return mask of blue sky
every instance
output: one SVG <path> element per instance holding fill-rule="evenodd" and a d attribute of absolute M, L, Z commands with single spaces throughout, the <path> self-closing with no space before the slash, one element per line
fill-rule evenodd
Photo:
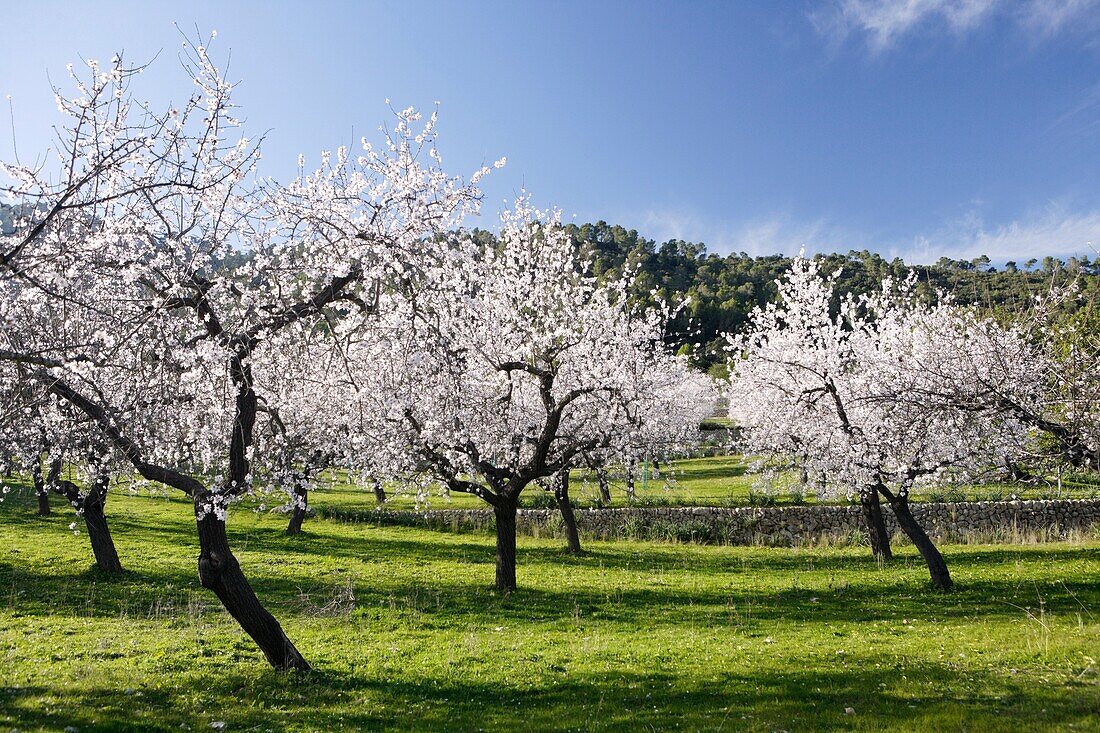
<path fill-rule="evenodd" d="M 794 0 L 779 2 L 609 2 L 17 3 L 1 9 L 6 41 L 0 47 L 0 94 L 11 96 L 18 152 L 25 159 L 46 150 L 56 115 L 47 79 L 64 80 L 66 63 L 84 57 L 106 59 L 120 48 L 134 61 L 161 55 L 134 91 L 155 100 L 190 92 L 176 59 L 181 37 L 172 24 L 219 33 L 212 50 L 242 82 L 238 97 L 251 132 L 269 131 L 263 172 L 283 179 L 293 174 L 299 152 L 310 156 L 373 133 L 389 114 L 383 100 L 426 107 L 441 100 L 441 150 L 449 170 L 464 173 L 504 155 L 509 164 L 486 182 L 485 224 L 524 185 L 541 205 L 554 205 L 578 221 L 605 219 L 659 240 L 675 237 L 705 242 L 712 251 L 783 252 L 870 249 L 916 261 L 987 254 L 997 261 L 1097 253 L 1100 227 L 1100 0 Z M 12 126 L 0 123 L 0 155 L 12 154 Z"/>

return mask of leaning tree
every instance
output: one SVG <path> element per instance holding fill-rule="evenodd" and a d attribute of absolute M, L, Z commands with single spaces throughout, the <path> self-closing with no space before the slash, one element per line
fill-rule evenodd
<path fill-rule="evenodd" d="M 953 585 L 945 561 L 909 508 L 909 494 L 915 485 L 955 475 L 973 475 L 994 465 L 1012 446 L 1019 429 L 1014 423 L 986 413 L 961 411 L 923 397 L 936 381 L 936 370 L 927 367 L 966 348 L 966 336 L 959 329 L 961 311 L 946 300 L 930 306 L 921 304 L 914 295 L 912 282 L 884 282 L 880 291 L 863 297 L 841 296 L 834 312 L 836 275 L 823 277 L 818 262 L 798 257 L 779 282 L 779 300 L 753 312 L 747 332 L 730 340 L 730 416 L 737 422 L 745 448 L 752 453 L 796 459 L 806 472 L 826 478 L 825 490 L 859 497 L 876 557 L 889 557 L 889 540 L 881 512 L 880 497 L 888 502 L 901 528 L 922 554 L 935 586 L 946 590 Z"/>
<path fill-rule="evenodd" d="M 260 414 L 279 409 L 279 394 L 256 379 L 271 340 L 304 338 L 346 319 L 364 318 L 377 283 L 407 282 L 443 232 L 477 207 L 480 195 L 473 183 L 445 175 L 436 147 L 435 114 L 425 121 L 412 109 L 401 111 L 377 148 L 364 141 L 358 156 L 343 148 L 323 155 L 320 167 L 282 186 L 253 180 L 259 145 L 240 133 L 232 98 L 233 88 L 201 44 L 185 45 L 184 65 L 194 83 L 192 97 L 158 115 L 132 99 L 128 85 L 140 70 L 115 57 L 104 67 L 92 60 L 84 77 L 74 71 L 76 97 L 58 93 L 58 104 L 68 121 L 59 134 L 59 162 L 53 167 L 4 166 L 12 184 L 3 189 L 20 214 L 0 243 L 0 272 L 38 299 L 65 306 L 67 320 L 97 322 L 86 338 L 58 341 L 47 351 L 23 346 L 20 321 L 5 320 L 0 359 L 18 366 L 21 375 L 92 422 L 115 453 L 145 480 L 176 489 L 191 497 L 199 536 L 199 576 L 277 668 L 308 669 L 309 665 L 255 595 L 229 546 L 225 526 L 229 505 L 255 490 L 255 473 L 273 474 L 286 466 L 285 456 L 257 451 L 256 427 Z M 154 396 L 133 404 L 112 385 L 123 373 L 142 374 Z"/>

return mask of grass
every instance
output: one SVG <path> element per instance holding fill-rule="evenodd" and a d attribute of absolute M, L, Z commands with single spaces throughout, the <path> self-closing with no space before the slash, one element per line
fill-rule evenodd
<path fill-rule="evenodd" d="M 230 539 L 255 588 L 317 670 L 309 675 L 276 674 L 196 578 L 197 542 L 188 504 L 175 499 L 117 496 L 107 506 L 127 574 L 112 580 L 93 569 L 86 537 L 72 536 L 69 511 L 38 519 L 29 492 L 15 491 L 0 507 L 0 728 L 24 731 L 207 730 L 222 722 L 227 731 L 444 730 L 668 730 L 1100 730 L 1100 541 L 1027 546 L 944 546 L 959 589 L 950 595 L 930 592 L 926 572 L 911 547 L 900 547 L 897 561 L 879 568 L 862 548 L 783 549 L 591 542 L 581 558 L 564 554 L 557 541 L 520 538 L 519 592 L 504 597 L 490 589 L 494 554 L 490 536 L 308 520 L 303 537 L 284 537 L 284 516 L 235 510 L 230 517 Z"/>

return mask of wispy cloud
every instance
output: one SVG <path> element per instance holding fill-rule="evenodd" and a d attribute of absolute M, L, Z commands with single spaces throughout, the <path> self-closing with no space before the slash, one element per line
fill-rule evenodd
<path fill-rule="evenodd" d="M 1083 24 L 1085 28 L 1095 29 L 1100 20 L 1097 15 L 1100 10 L 1100 4 L 1095 0 L 1032 0 L 1020 8 L 1017 16 L 1024 27 L 1045 38 L 1051 37 L 1069 29 L 1071 25 Z"/>
<path fill-rule="evenodd" d="M 1054 139 L 1075 141 L 1090 137 L 1100 133 L 1100 83 L 1096 83 L 1078 93 L 1077 101 L 1055 117 L 1046 128 L 1046 133 Z"/>
<path fill-rule="evenodd" d="M 954 33 L 961 33 L 975 26 L 996 4 L 997 0 L 841 0 L 811 14 L 811 19 L 819 31 L 841 42 L 854 32 L 865 35 L 870 48 L 877 52 L 887 49 L 903 36 L 924 25 L 938 25 Z"/>
<path fill-rule="evenodd" d="M 1042 40 L 1070 30 L 1095 29 L 1098 23 L 1096 15 L 1100 7 L 1100 0 L 833 0 L 810 14 L 810 19 L 818 31 L 835 42 L 841 43 L 853 35 L 863 37 L 871 51 L 878 53 L 891 49 L 903 37 L 918 32 L 946 32 L 961 36 L 998 17 L 1003 17 L 1035 40 Z"/>
<path fill-rule="evenodd" d="M 909 245 L 900 247 L 897 254 L 912 262 L 933 262 L 944 256 L 956 259 L 972 259 L 984 254 L 996 261 L 1014 260 L 1021 263 L 1033 258 L 1083 256 L 1096 257 L 1100 246 L 1100 210 L 1075 212 L 1058 205 L 1051 205 L 1046 211 L 1003 224 L 988 226 L 977 213 L 972 212 L 958 220 L 949 223 L 930 234 L 917 235 Z"/>
<path fill-rule="evenodd" d="M 1004 223 L 989 224 L 977 210 L 914 235 L 896 234 L 889 237 L 877 236 L 852 230 L 823 219 L 806 221 L 784 214 L 735 223 L 710 221 L 692 212 L 684 210 L 654 210 L 620 219 L 624 223 L 637 228 L 642 235 L 660 242 L 676 239 L 705 243 L 710 252 L 721 254 L 745 252 L 751 255 L 794 254 L 803 249 L 810 253 L 844 252 L 868 249 L 889 258 L 898 257 L 910 263 L 932 263 L 943 257 L 969 260 L 985 254 L 997 263 L 1012 260 L 1022 263 L 1032 258 L 1081 256 L 1096 257 L 1100 248 L 1100 210 L 1074 211 L 1057 203 L 1042 210 Z"/>
<path fill-rule="evenodd" d="M 640 216 L 626 216 L 623 221 L 629 221 L 645 236 L 660 242 L 675 239 L 705 243 L 710 252 L 722 254 L 744 252 L 750 255 L 795 254 L 801 249 L 811 252 L 829 252 L 863 248 L 867 241 L 824 220 L 801 221 L 787 214 L 778 214 L 735 223 L 711 221 L 685 208 L 643 211 Z"/>

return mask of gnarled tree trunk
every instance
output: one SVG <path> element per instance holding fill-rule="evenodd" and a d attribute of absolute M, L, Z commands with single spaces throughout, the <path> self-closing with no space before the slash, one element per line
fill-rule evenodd
<path fill-rule="evenodd" d="M 107 494 L 105 478 L 102 489 L 94 488 L 83 501 L 83 514 L 93 552 L 98 566 L 102 571 L 111 574 L 122 573 L 123 569 L 105 517 L 105 506 Z"/>
<path fill-rule="evenodd" d="M 609 480 L 606 468 L 601 466 L 595 469 L 596 473 L 600 496 L 601 503 L 609 506 L 612 500 L 610 491 Z"/>
<path fill-rule="evenodd" d="M 509 592 L 516 589 L 516 554 L 517 510 L 516 501 L 507 497 L 500 497 L 494 507 L 496 530 L 496 570 L 495 583 L 498 590 Z"/>
<path fill-rule="evenodd" d="M 224 519 L 218 517 L 210 504 L 215 498 L 207 491 L 194 491 L 193 496 L 200 546 L 198 568 L 201 585 L 215 593 L 226 609 L 257 644 L 271 665 L 279 669 L 310 670 L 310 665 L 287 637 L 276 619 L 260 602 L 229 548 Z M 230 373 L 237 387 L 236 412 L 229 450 L 229 470 L 225 488 L 227 494 L 240 490 L 249 483 L 250 461 L 247 448 L 251 445 L 257 410 L 257 399 L 253 388 L 252 371 L 245 354 L 239 352 L 230 358 Z"/>
<path fill-rule="evenodd" d="M 577 554 L 582 553 L 576 521 L 575 513 L 569 497 L 569 469 L 565 468 L 560 471 L 555 488 L 555 497 L 563 520 L 569 552 Z"/>
<path fill-rule="evenodd" d="M 209 497 L 199 496 L 194 500 L 200 547 L 198 570 L 201 585 L 215 593 L 226 609 L 257 644 L 271 665 L 279 669 L 309 670 L 310 666 L 283 631 L 280 624 L 261 604 L 243 573 L 237 560 L 230 550 L 224 521 L 220 519 L 204 503 Z"/>
<path fill-rule="evenodd" d="M 290 520 L 286 532 L 289 535 L 297 535 L 301 533 L 302 525 L 308 510 L 308 493 L 304 477 L 297 480 L 294 489 L 295 496 Z"/>
<path fill-rule="evenodd" d="M 879 490 L 888 501 L 897 519 L 899 526 L 916 546 L 926 563 L 934 586 L 941 590 L 950 590 L 954 585 L 943 557 L 924 530 L 912 515 L 907 497 L 903 495 L 896 496 L 880 485 Z"/>
<path fill-rule="evenodd" d="M 386 493 L 383 484 L 381 480 L 375 479 L 373 482 L 373 489 L 377 504 L 384 504 L 387 499 Z"/>
<path fill-rule="evenodd" d="M 33 485 L 38 504 L 38 516 L 50 516 L 51 510 L 48 491 L 40 465 L 36 464 L 32 472 Z"/>
<path fill-rule="evenodd" d="M 108 574 L 118 574 L 124 570 L 121 564 L 105 514 L 105 506 L 109 485 L 109 476 L 97 476 L 87 494 L 82 494 L 78 486 L 70 481 L 58 478 L 60 470 L 60 461 L 56 461 L 51 467 L 47 483 L 64 496 L 78 513 L 83 517 L 96 563 L 100 570 Z"/>
<path fill-rule="evenodd" d="M 882 511 L 881 503 L 877 489 L 873 489 L 860 491 L 859 498 L 865 525 L 874 557 L 880 560 L 888 560 L 892 558 L 892 553 L 889 536 Z"/>

